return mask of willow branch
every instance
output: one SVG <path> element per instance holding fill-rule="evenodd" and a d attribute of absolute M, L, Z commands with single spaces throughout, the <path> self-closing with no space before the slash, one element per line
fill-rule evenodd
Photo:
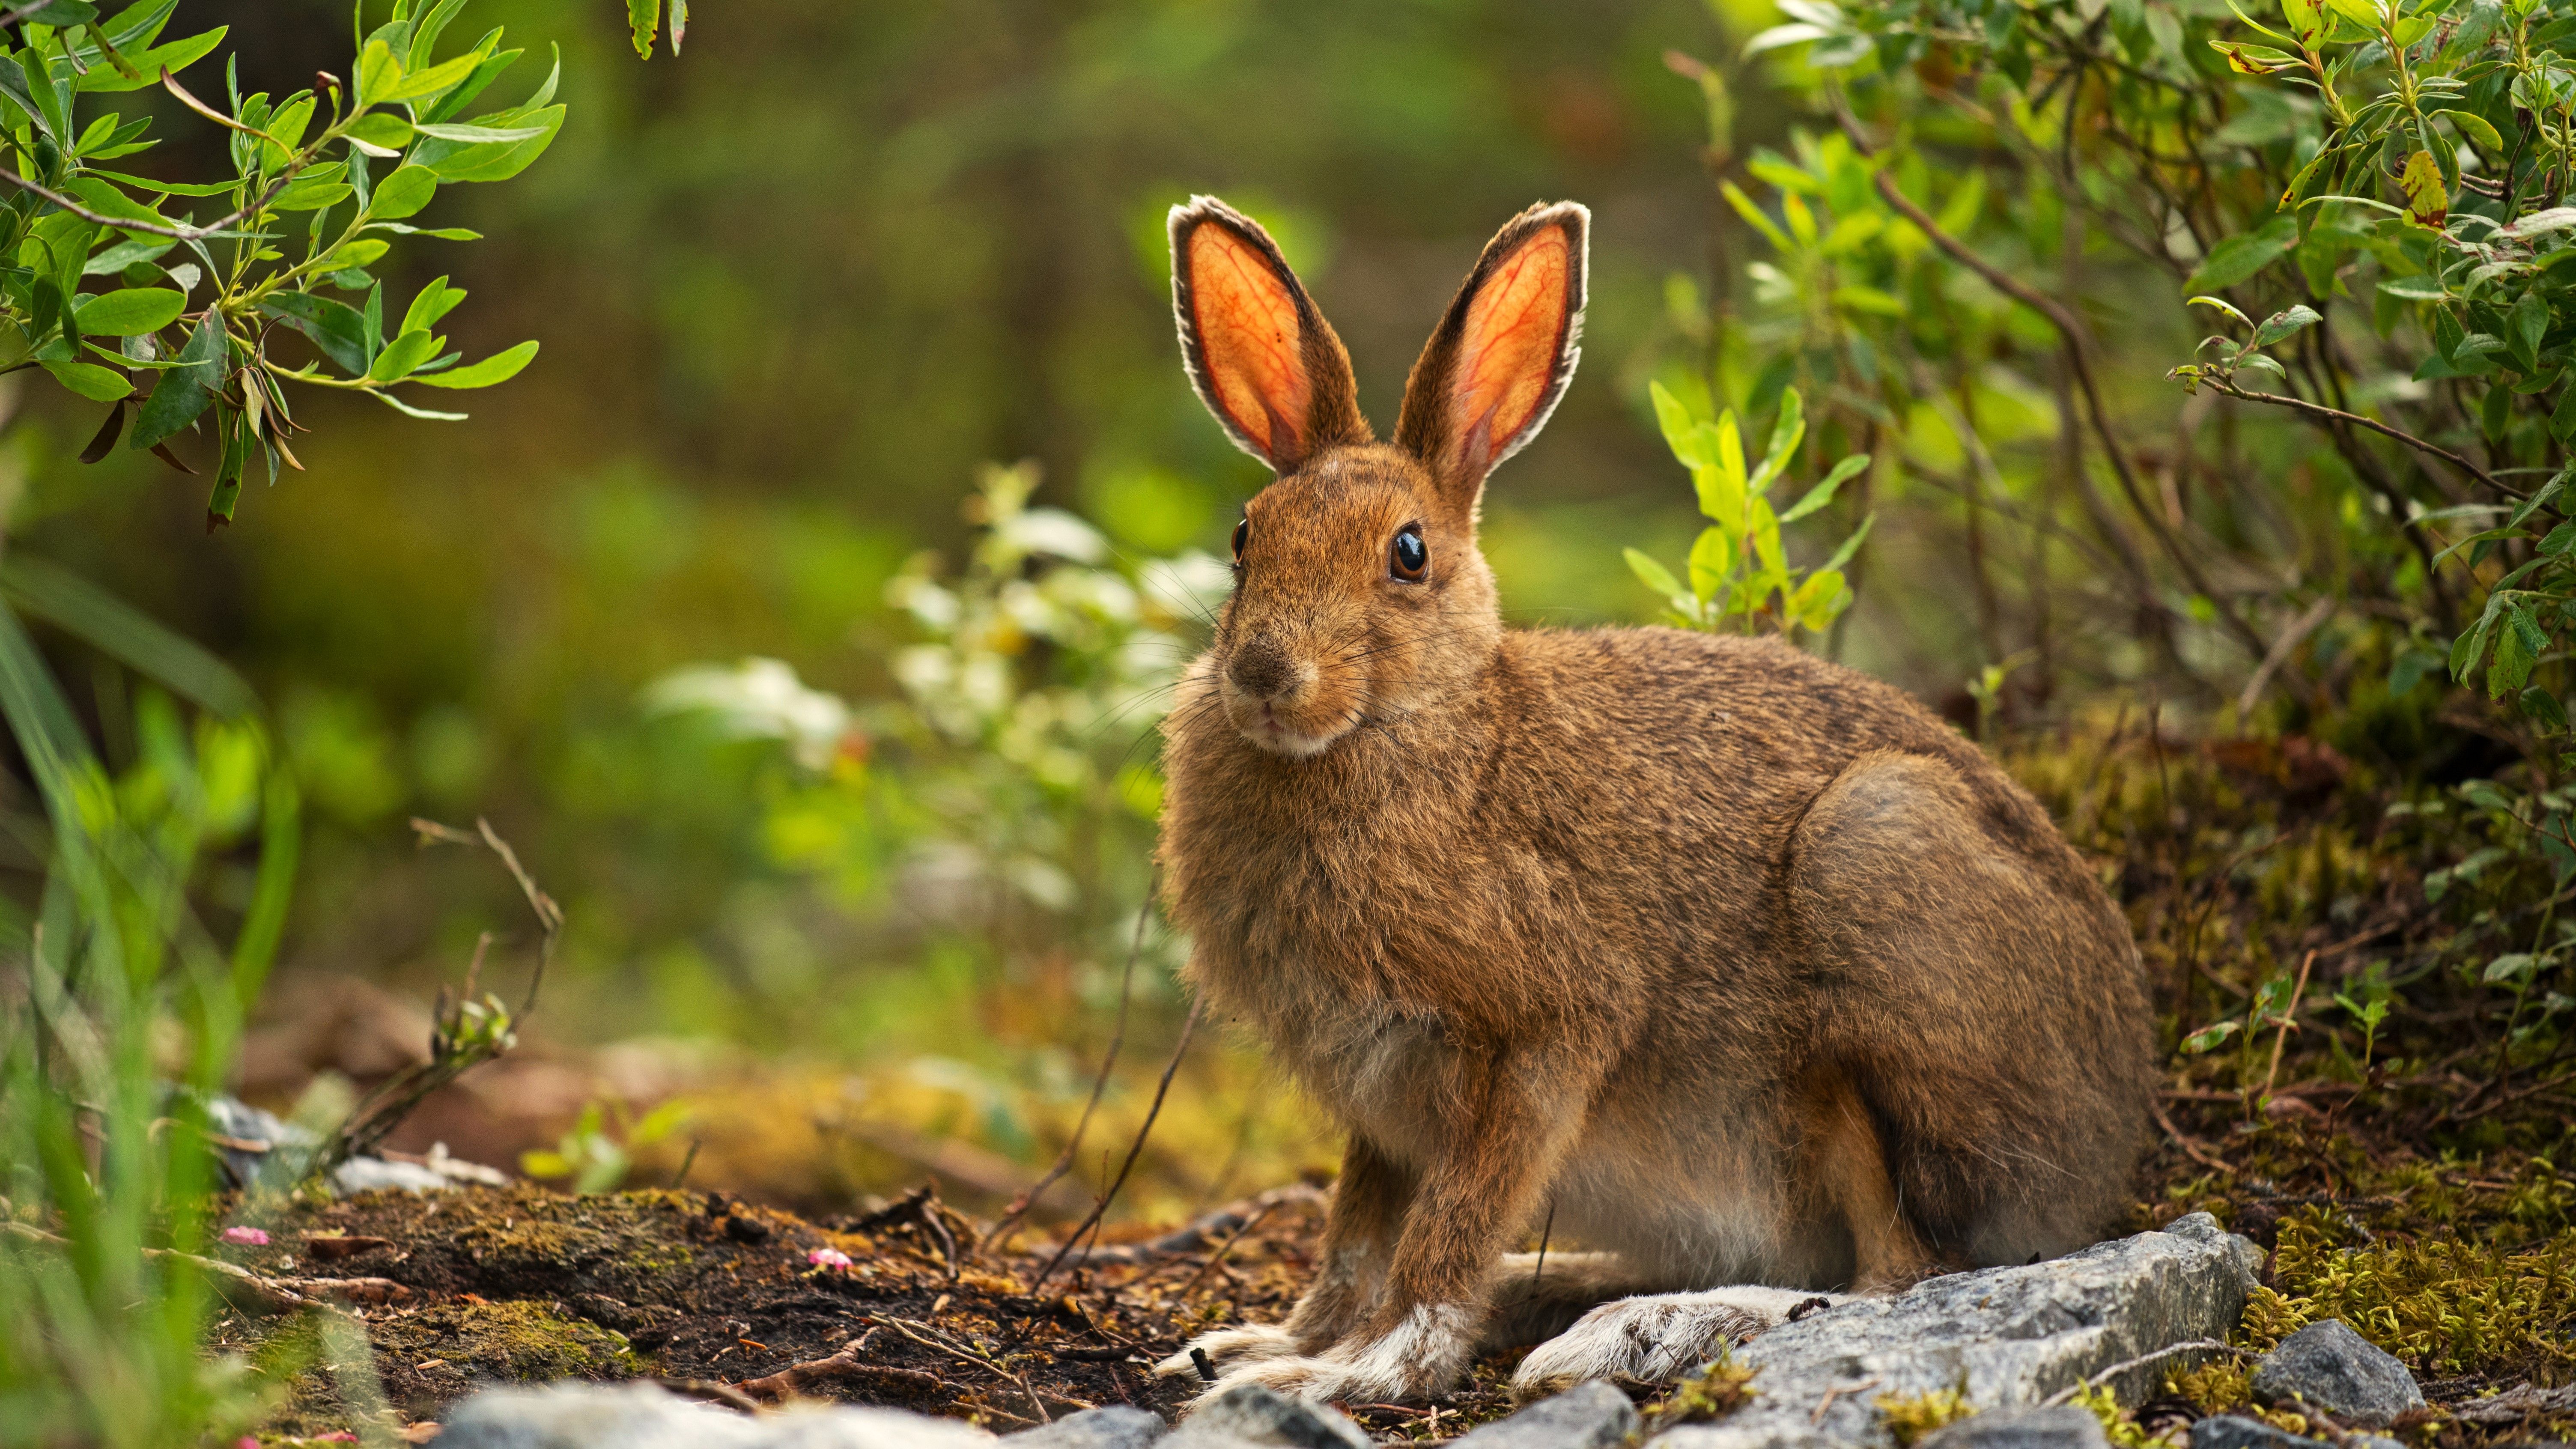
<path fill-rule="evenodd" d="M 2230 382 L 2204 378 L 2204 384 L 2223 395 L 2246 401 L 2282 406 L 2333 421 L 2366 428 L 2426 454 L 2444 460 L 2489 487 L 2516 498 L 2526 498 L 2530 495 L 2498 480 L 2460 454 L 2371 418 L 2288 395 L 2242 389 Z"/>
<path fill-rule="evenodd" d="M 2216 604 L 2218 596 L 2195 560 L 2149 506 L 2129 459 L 2115 436 L 2088 359 L 2087 328 L 2071 309 L 1988 261 L 1946 230 L 1899 188 L 1891 170 L 1882 166 L 1875 173 L 1875 186 L 1881 197 L 1945 252 L 1999 290 L 2046 316 L 2065 340 L 2067 354 L 2093 428 L 2128 500 L 2196 592 Z M 2231 634 L 2258 659 L 2264 653 L 2268 642 L 2232 610 L 2220 605 L 2216 615 Z M 1874 158 L 1878 151 L 1837 90 L 1831 95 L 1840 125 L 1864 157 Z"/>

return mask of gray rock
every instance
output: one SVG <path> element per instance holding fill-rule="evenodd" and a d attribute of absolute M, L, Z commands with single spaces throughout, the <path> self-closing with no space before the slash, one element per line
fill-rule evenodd
<path fill-rule="evenodd" d="M 436 1441 L 445 1449 L 991 1449 L 995 1437 L 970 1425 L 890 1409 L 837 1407 L 797 1410 L 758 1420 L 679 1398 L 655 1386 L 567 1383 L 532 1389 L 495 1390 L 474 1396 L 457 1407 Z"/>
<path fill-rule="evenodd" d="M 2069 1404 L 2045 1407 L 2008 1407 L 1977 1414 L 1927 1435 L 1917 1449 L 2110 1449 L 2101 1421 L 2092 1412 Z"/>
<path fill-rule="evenodd" d="M 1156 1414 L 1121 1404 L 1082 1411 L 1057 1419 L 1047 1425 L 1007 1436 L 1010 1449 L 1145 1449 L 1167 1435 L 1170 1427 Z"/>
<path fill-rule="evenodd" d="M 2051 1262 L 1944 1276 L 1889 1297 L 1853 1300 L 1768 1331 L 1737 1352 L 1737 1361 L 1758 1369 L 1754 1404 L 1720 1424 L 1680 1426 L 1653 1441 L 1663 1449 L 1788 1449 L 1827 1444 L 1887 1449 L 1894 1443 L 1873 1400 L 1882 1395 L 1912 1397 L 1961 1387 L 1980 1410 L 2037 1403 L 2109 1368 L 2188 1340 L 2221 1337 L 2237 1324 L 2263 1254 L 2251 1241 L 2226 1233 L 2207 1214 L 2192 1214 L 2166 1229 L 2098 1245 Z M 2125 1397 L 2137 1397 L 2190 1358 L 2175 1355 L 2127 1368 L 2107 1381 Z"/>
<path fill-rule="evenodd" d="M 2317 1443 L 2253 1419 L 2232 1415 L 2221 1415 L 2202 1419 L 2191 1427 L 2190 1449 L 2311 1449 Z"/>
<path fill-rule="evenodd" d="M 1523 1408 L 1506 1418 L 1475 1429 L 1457 1441 L 1461 1449 L 1606 1449 L 1623 1444 L 1638 1425 L 1638 1414 L 1626 1395 L 1607 1382 L 1592 1382 Z"/>
<path fill-rule="evenodd" d="M 1369 1449 L 1371 1440 L 1355 1422 L 1330 1406 L 1291 1399 L 1259 1384 L 1241 1384 L 1195 1409 L 1175 1434 L 1161 1442 L 1160 1449 L 1233 1449 L 1247 1445 L 1275 1449 Z"/>
<path fill-rule="evenodd" d="M 2269 1404 L 2305 1403 L 2345 1419 L 2382 1425 L 2408 1409 L 2427 1405 L 2411 1374 L 2401 1362 L 2369 1342 L 2341 1320 L 2328 1319 L 2303 1327 L 2258 1363 L 2250 1380 L 2255 1397 Z"/>

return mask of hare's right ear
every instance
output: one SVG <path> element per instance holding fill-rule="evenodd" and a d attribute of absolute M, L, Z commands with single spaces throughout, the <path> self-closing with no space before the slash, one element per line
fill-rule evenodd
<path fill-rule="evenodd" d="M 1198 196 L 1169 213 L 1175 312 L 1188 375 L 1200 397 L 1237 445 L 1286 475 L 1326 446 L 1370 441 L 1370 429 L 1358 410 L 1348 356 L 1265 231 L 1255 222 L 1212 197 Z"/>

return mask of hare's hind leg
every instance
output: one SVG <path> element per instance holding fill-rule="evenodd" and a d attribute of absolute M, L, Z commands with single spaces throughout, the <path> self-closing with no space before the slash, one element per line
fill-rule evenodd
<path fill-rule="evenodd" d="M 1800 1187 L 1837 1204 L 1850 1238 L 1854 1281 L 1892 1287 L 1908 1279 L 1909 1239 L 1936 1260 L 1961 1266 L 2024 1262 L 2089 1243 L 2126 1194 L 2151 1089 L 2145 1000 L 2126 923 L 2033 803 L 1998 779 L 1973 779 L 1943 760 L 1884 752 L 1859 759 L 1820 795 L 1793 836 L 1787 873 L 1788 924 L 1817 989 L 1817 1049 L 1810 1067 L 1806 1140 L 1838 1147 L 1807 1164 Z"/>
<path fill-rule="evenodd" d="M 1806 1304 L 1822 1308 L 1843 1300 L 1839 1297 L 1771 1287 L 1747 1286 L 1633 1297 L 1607 1303 L 1584 1315 L 1562 1334 L 1543 1343 L 1526 1356 L 1513 1375 L 1513 1394 L 1524 1401 L 1556 1393 L 1574 1384 L 1595 1379 L 1628 1378 L 1649 1382 L 1674 1382 L 1729 1349 L 1785 1321 Z"/>
<path fill-rule="evenodd" d="M 1535 1343 L 1556 1336 L 1587 1312 L 1607 1302 L 1655 1292 L 1674 1284 L 1645 1275 L 1617 1254 L 1602 1252 L 1552 1252 L 1504 1254 L 1488 1272 L 1483 1296 L 1490 1309 L 1476 1341 L 1479 1354 Z"/>

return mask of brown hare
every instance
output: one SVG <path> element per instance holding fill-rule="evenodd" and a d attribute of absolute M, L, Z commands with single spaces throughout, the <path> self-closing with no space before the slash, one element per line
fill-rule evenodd
<path fill-rule="evenodd" d="M 1572 378 L 1585 296 L 1588 212 L 1571 203 L 1529 209 L 1488 244 L 1411 371 L 1392 443 L 1373 441 L 1341 343 L 1260 226 L 1205 196 L 1170 213 L 1176 311 L 1189 378 L 1229 435 L 1277 471 L 1233 533 L 1236 584 L 1164 727 L 1169 785 L 1160 846 L 1170 911 L 1194 943 L 1186 978 L 1215 1013 L 1249 1023 L 1349 1135 L 1315 1282 L 1284 1325 L 1213 1331 L 1161 1367 L 1186 1373 L 1196 1351 L 1224 1366 L 1220 1389 L 1248 1380 L 1316 1399 L 1375 1401 L 1443 1392 L 1478 1351 L 1560 1333 L 1523 1361 L 1523 1392 L 1615 1373 L 1670 1377 L 1820 1290 L 1881 1291 L 1948 1268 L 2030 1261 L 2088 1244 L 2126 1193 L 2152 1088 L 2146 1003 L 2127 923 L 2040 807 L 1982 753 L 1898 690 L 1780 643 L 1660 629 L 1506 630 L 1475 532 L 1485 477 L 1538 431 Z M 1506 1254 L 1543 1228 L 1590 1251 Z"/>

